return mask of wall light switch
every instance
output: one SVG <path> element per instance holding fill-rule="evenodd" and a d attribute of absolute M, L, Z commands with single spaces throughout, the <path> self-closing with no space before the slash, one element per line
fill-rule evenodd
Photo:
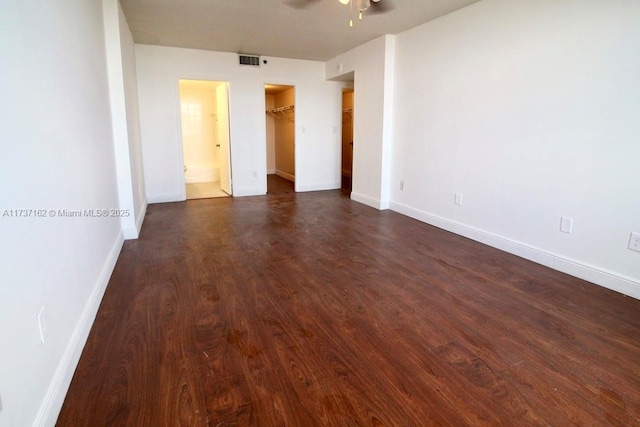
<path fill-rule="evenodd" d="M 571 234 L 572 232 L 572 227 L 573 219 L 569 217 L 561 217 L 560 231 L 566 233 Z"/>
<path fill-rule="evenodd" d="M 455 204 L 461 206 L 462 204 L 462 194 L 458 193 L 455 193 Z"/>

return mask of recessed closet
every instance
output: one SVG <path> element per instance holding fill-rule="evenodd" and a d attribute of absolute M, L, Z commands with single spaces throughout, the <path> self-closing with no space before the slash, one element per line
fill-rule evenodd
<path fill-rule="evenodd" d="M 295 182 L 295 88 L 291 86 L 266 84 L 265 89 L 267 159 L 267 174 L 276 175 L 290 182 L 292 190 Z M 274 181 L 268 179 L 268 193 L 270 184 Z"/>

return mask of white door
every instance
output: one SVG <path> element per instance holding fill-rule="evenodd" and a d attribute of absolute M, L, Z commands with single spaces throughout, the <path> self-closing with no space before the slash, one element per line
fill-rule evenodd
<path fill-rule="evenodd" d="M 232 194 L 230 137 L 229 126 L 229 106 L 228 83 L 223 83 L 216 88 L 218 123 L 218 146 L 219 152 L 220 186 L 223 191 L 230 195 Z"/>

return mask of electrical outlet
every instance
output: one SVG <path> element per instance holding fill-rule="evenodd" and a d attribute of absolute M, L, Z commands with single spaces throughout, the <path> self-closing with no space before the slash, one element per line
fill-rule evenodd
<path fill-rule="evenodd" d="M 462 194 L 458 193 L 455 193 L 455 204 L 461 206 L 462 204 Z"/>
<path fill-rule="evenodd" d="M 400 190 L 403 191 L 404 191 L 404 181 L 401 180 L 399 186 Z"/>
<path fill-rule="evenodd" d="M 566 233 L 571 234 L 572 232 L 572 225 L 573 219 L 569 217 L 561 217 L 560 231 Z"/>
<path fill-rule="evenodd" d="M 45 343 L 46 327 L 45 315 L 44 310 L 45 312 L 45 306 L 42 306 L 36 316 L 37 323 L 40 336 L 41 343 L 43 344 Z"/>
<path fill-rule="evenodd" d="M 634 232 L 631 233 L 630 241 L 628 247 L 628 249 L 640 252 L 640 233 Z"/>

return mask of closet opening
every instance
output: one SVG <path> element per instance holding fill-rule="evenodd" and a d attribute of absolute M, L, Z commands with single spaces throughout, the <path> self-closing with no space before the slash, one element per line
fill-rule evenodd
<path fill-rule="evenodd" d="M 179 80 L 179 89 L 185 190 L 187 199 L 195 199 L 221 197 L 227 197 L 232 195 L 230 156 L 229 117 L 228 82 L 193 80 Z"/>
<path fill-rule="evenodd" d="M 344 88 L 342 91 L 342 159 L 341 167 L 342 185 L 342 190 L 350 192 L 352 188 L 353 156 L 353 118 L 354 96 L 354 90 L 349 88 Z"/>
<path fill-rule="evenodd" d="M 267 194 L 295 192 L 295 90 L 294 86 L 272 84 L 265 84 L 265 91 L 267 172 Z"/>

